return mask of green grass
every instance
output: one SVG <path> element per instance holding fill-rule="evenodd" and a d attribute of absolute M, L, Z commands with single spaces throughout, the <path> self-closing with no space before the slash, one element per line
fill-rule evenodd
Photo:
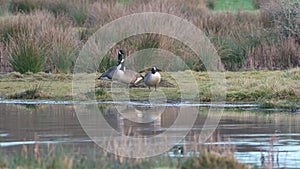
<path fill-rule="evenodd" d="M 299 108 L 300 92 L 300 81 L 298 80 L 300 75 L 300 69 L 290 69 L 292 70 L 280 71 L 269 71 L 265 70 L 261 71 L 228 72 L 225 72 L 226 84 L 226 101 L 229 103 L 234 103 L 239 102 L 260 104 L 263 107 L 280 107 L 292 110 Z M 207 72 L 192 72 L 196 80 L 198 88 L 199 96 L 201 102 L 211 102 L 211 90 L 212 82 L 209 77 Z M 183 91 L 179 91 L 177 87 L 167 87 L 162 85 L 158 87 L 158 91 L 164 94 L 164 97 L 170 101 L 181 101 L 181 93 L 188 93 L 188 89 L 180 89 Z M 129 96 L 131 100 L 141 101 L 148 100 L 153 90 L 149 90 L 148 88 L 131 88 L 129 91 Z M 99 81 L 98 83 L 101 90 L 102 88 L 106 91 L 105 95 L 96 95 L 98 100 L 112 100 L 110 88 L 99 83 L 105 82 L 103 81 Z M 176 83 L 167 72 L 162 72 L 162 77 L 169 82 L 176 85 Z M 183 73 L 185 72 L 177 72 L 177 74 Z M 194 98 L 186 98 L 190 100 Z"/>
<path fill-rule="evenodd" d="M 72 85 L 72 79 L 71 75 L 63 74 L 52 74 L 40 73 L 34 74 L 30 73 L 22 74 L 14 72 L 9 74 L 4 75 L 0 75 L 0 82 L 1 86 L 0 93 L 0 97 L 15 99 L 19 98 L 20 100 L 21 98 L 25 99 L 25 98 L 29 99 L 29 96 L 24 95 L 29 92 L 32 97 L 32 93 L 38 94 L 39 97 L 34 97 L 37 99 L 71 99 L 72 91 L 71 89 Z"/>
<path fill-rule="evenodd" d="M 259 71 L 225 72 L 226 84 L 226 101 L 230 103 L 241 102 L 261 104 L 262 107 L 281 107 L 293 109 L 299 108 L 300 94 L 300 68 L 281 71 L 269 71 L 265 70 Z M 4 75 L 0 75 L 0 97 L 13 99 L 28 98 L 43 99 L 67 100 L 72 99 L 72 75 L 68 74 L 53 74 L 39 73 L 35 74 L 31 73 L 22 74 L 18 73 L 12 73 Z M 183 88 L 179 90 L 176 82 L 168 72 L 161 72 L 164 82 L 158 88 L 159 97 L 166 98 L 170 101 L 181 101 L 181 94 L 189 93 L 190 88 Z M 211 88 L 212 82 L 207 72 L 192 72 L 198 87 L 198 92 L 201 102 L 211 102 Z M 97 80 L 94 74 L 82 74 L 82 77 L 87 77 L 95 80 L 95 95 L 97 100 L 106 101 L 111 101 L 112 99 L 111 82 L 106 80 Z M 149 99 L 149 95 L 155 94 L 152 87 L 149 91 L 142 82 L 137 88 L 129 88 L 129 96 L 131 100 L 140 101 L 144 101 Z M 187 72 L 184 71 L 175 73 L 177 75 L 185 74 Z M 86 96 L 92 96 L 91 93 L 86 93 Z M 25 97 L 26 93 L 32 97 Z M 167 85 L 169 84 L 173 84 L 173 86 Z M 82 85 L 86 85 L 84 82 Z M 192 97 L 187 99 L 193 99 Z"/>
<path fill-rule="evenodd" d="M 13 69 L 21 73 L 31 72 L 36 73 L 41 71 L 42 70 L 45 59 L 46 54 L 45 45 L 41 43 L 37 45 L 35 41 L 27 38 L 30 38 L 25 36 L 18 39 L 14 42 L 13 43 L 12 51 L 9 56 L 9 59 Z"/>
<path fill-rule="evenodd" d="M 239 9 L 244 10 L 256 10 L 253 5 L 252 0 L 216 0 L 215 5 L 215 9 L 213 9 L 217 11 L 222 10 L 233 11 L 235 12 L 239 10 Z"/>

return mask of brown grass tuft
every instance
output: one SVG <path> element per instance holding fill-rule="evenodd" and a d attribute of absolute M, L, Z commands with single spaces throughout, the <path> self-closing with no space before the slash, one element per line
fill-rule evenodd
<path fill-rule="evenodd" d="M 261 11 L 250 12 L 244 11 L 233 12 L 227 11 L 228 12 L 213 11 L 207 7 L 210 4 L 214 4 L 214 0 L 192 0 L 188 1 L 180 0 L 151 0 L 115 1 L 63 0 L 46 1 L 30 0 L 15 0 L 5 3 L 7 7 L 14 14 L 9 14 L 8 17 L 2 17 L 0 23 L 0 38 L 1 42 L 0 55 L 9 48 L 13 45 L 8 43 L 10 39 L 14 40 L 21 34 L 25 34 L 25 37 L 35 36 L 39 43 L 47 42 L 47 50 L 46 63 L 43 69 L 52 69 L 53 72 L 58 72 L 69 73 L 73 70 L 74 60 L 78 55 L 78 51 L 93 33 L 102 26 L 120 17 L 135 13 L 148 12 L 162 12 L 178 16 L 191 22 L 206 34 L 210 39 L 219 53 L 222 63 L 226 69 L 231 71 L 255 69 L 285 69 L 299 67 L 299 46 L 300 42 L 299 27 L 299 3 L 292 0 L 270 0 L 266 1 L 256 0 L 252 3 Z M 115 51 L 121 48 L 132 53 L 139 50 L 152 47 L 168 50 L 182 57 L 193 70 L 206 70 L 200 62 L 193 57 L 196 55 L 183 44 L 177 42 L 173 39 L 164 37 L 160 35 L 149 35 L 134 36 L 130 41 L 124 40 L 112 47 L 108 54 L 111 60 L 115 60 Z"/>
<path fill-rule="evenodd" d="M 284 39 L 279 41 L 278 43 L 274 42 L 275 43 L 270 43 L 263 41 L 262 40 L 261 45 L 251 49 L 249 49 L 248 53 L 248 57 L 244 63 L 244 68 L 249 69 L 259 69 L 259 70 L 267 68 L 268 69 L 273 70 L 288 69 L 296 67 L 300 65 L 300 45 L 295 42 L 295 39 L 291 38 L 287 38 L 289 39 Z"/>

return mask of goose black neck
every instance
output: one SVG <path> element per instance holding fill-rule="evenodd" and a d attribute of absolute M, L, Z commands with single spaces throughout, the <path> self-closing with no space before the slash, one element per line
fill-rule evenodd
<path fill-rule="evenodd" d="M 156 72 L 155 68 L 152 68 L 151 70 L 152 74 L 155 74 Z"/>
<path fill-rule="evenodd" d="M 120 54 L 119 52 L 118 57 L 118 63 L 120 64 L 123 58 L 123 54 Z"/>

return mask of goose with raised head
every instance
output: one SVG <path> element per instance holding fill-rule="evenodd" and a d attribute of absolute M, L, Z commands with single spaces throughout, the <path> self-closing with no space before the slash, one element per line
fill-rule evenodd
<path fill-rule="evenodd" d="M 117 66 L 110 67 L 110 68 L 103 73 L 98 79 L 110 79 L 110 80 L 112 79 L 115 72 L 117 70 L 118 65 L 122 64 L 121 63 L 121 62 L 124 57 L 125 52 L 123 50 L 119 50 L 118 53 L 118 64 Z"/>
<path fill-rule="evenodd" d="M 161 81 L 161 77 L 160 73 L 157 72 L 162 70 L 155 66 L 151 68 L 151 71 L 147 72 L 144 78 L 144 82 L 149 88 L 154 86 L 155 88 L 155 92 L 157 87 L 157 86 L 160 82 Z"/>
<path fill-rule="evenodd" d="M 136 84 L 143 79 L 143 76 L 139 73 L 136 72 L 132 70 L 125 70 L 124 59 L 122 59 L 116 69 L 115 73 L 113 77 L 113 80 L 116 80 L 123 83 L 130 84 Z"/>

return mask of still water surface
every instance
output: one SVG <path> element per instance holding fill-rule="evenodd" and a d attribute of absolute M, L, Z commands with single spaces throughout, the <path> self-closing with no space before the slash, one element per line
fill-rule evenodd
<path fill-rule="evenodd" d="M 240 109 L 233 106 L 227 105 L 212 139 L 203 144 L 207 145 L 222 146 L 227 146 L 235 150 L 234 154 L 237 159 L 242 162 L 261 166 L 263 161 L 272 163 L 274 168 L 300 168 L 300 113 L 293 113 L 276 110 L 272 110 L 264 111 L 255 109 L 255 105 L 239 105 Z M 94 142 L 90 139 L 81 126 L 72 103 L 50 103 L 40 102 L 21 104 L 23 102 L 2 102 L 0 105 L 0 149 L 7 151 L 16 151 L 25 144 L 30 145 L 35 144 L 35 140 L 38 140 L 40 144 L 80 144 L 80 146 L 95 146 Z M 189 106 L 182 104 L 173 104 L 168 105 L 164 108 L 162 113 L 149 112 L 147 106 L 133 103 L 123 103 L 128 104 L 128 108 L 126 108 L 121 116 L 116 109 L 114 104 L 103 104 L 99 103 L 97 106 L 108 124 L 117 131 L 126 135 L 152 136 L 163 132 L 173 124 L 177 117 L 181 106 Z M 190 105 L 195 106 L 199 109 L 199 113 L 191 130 L 180 144 L 189 147 L 195 135 L 200 131 L 206 119 L 209 105 Z M 179 128 L 174 130 L 174 132 L 179 132 L 183 129 Z M 171 155 L 170 153 L 165 153 Z"/>

